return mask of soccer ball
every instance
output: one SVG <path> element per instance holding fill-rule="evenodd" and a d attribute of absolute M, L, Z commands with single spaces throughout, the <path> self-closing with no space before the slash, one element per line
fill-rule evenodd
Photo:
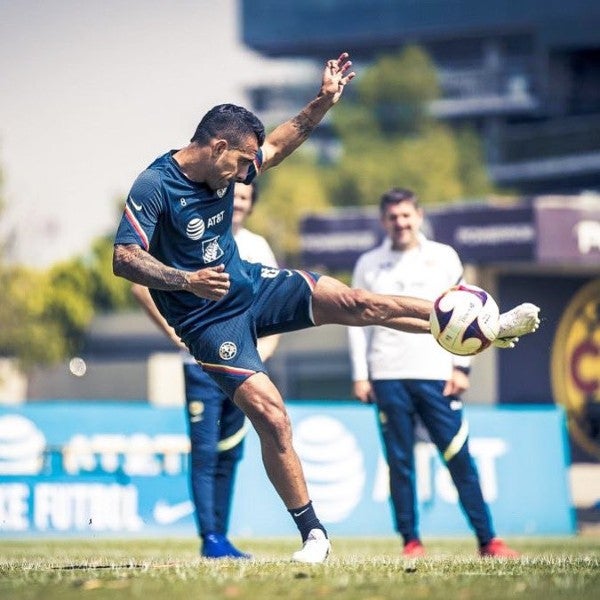
<path fill-rule="evenodd" d="M 430 315 L 430 326 L 432 335 L 442 347 L 453 354 L 462 355 L 474 355 L 489 347 L 499 333 L 499 308 L 490 294 L 481 288 L 471 285 L 461 284 L 453 287 L 444 292 L 434 301 L 434 305 Z"/>

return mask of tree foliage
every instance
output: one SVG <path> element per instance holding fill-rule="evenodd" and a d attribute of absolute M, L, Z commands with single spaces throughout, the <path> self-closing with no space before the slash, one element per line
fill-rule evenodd
<path fill-rule="evenodd" d="M 45 270 L 34 269 L 5 263 L 0 256 L 0 356 L 18 358 L 22 366 L 26 369 L 35 365 L 56 363 L 80 351 L 85 333 L 93 317 L 97 312 L 121 309 L 133 305 L 129 283 L 112 275 L 112 237 L 106 236 L 95 240 L 89 252 L 84 255 L 60 262 Z"/>
<path fill-rule="evenodd" d="M 276 255 L 282 263 L 290 266 L 299 251 L 298 223 L 307 213 L 322 210 L 329 206 L 328 199 L 328 190 L 323 178 L 314 175 L 321 170 L 314 156 L 299 151 L 286 160 L 283 166 L 267 172 L 260 182 L 259 200 L 248 223 L 249 228 L 267 237 Z"/>
<path fill-rule="evenodd" d="M 440 92 L 434 65 L 424 51 L 416 47 L 407 47 L 398 54 L 383 57 L 374 63 L 358 81 L 356 93 L 333 110 L 333 122 L 343 148 L 343 157 L 336 169 L 338 174 L 331 192 L 334 205 L 375 205 L 382 193 L 393 186 L 407 187 L 415 191 L 423 203 L 441 203 L 461 198 L 480 196 L 491 191 L 492 187 L 485 169 L 481 145 L 475 133 L 468 130 L 456 131 L 434 119 L 429 110 L 430 103 L 439 97 Z"/>
<path fill-rule="evenodd" d="M 265 174 L 261 201 L 250 224 L 265 235 L 279 252 L 288 255 L 297 251 L 299 245 L 298 232 L 299 221 L 303 215 L 322 211 L 330 206 L 344 207 L 376 205 L 381 194 L 394 185 L 414 189 L 424 204 L 437 204 L 458 199 L 480 198 L 493 191 L 485 166 L 481 143 L 476 133 L 468 129 L 455 129 L 432 118 L 430 103 L 439 97 L 440 90 L 434 63 L 421 48 L 410 46 L 395 54 L 382 56 L 356 77 L 339 103 L 331 112 L 332 123 L 340 144 L 340 159 L 335 164 L 320 162 L 315 158 L 292 155 L 281 168 Z"/>
<path fill-rule="evenodd" d="M 393 138 L 399 135 L 418 132 L 431 121 L 428 111 L 428 104 L 439 96 L 440 90 L 434 66 L 426 53 L 417 47 L 408 47 L 399 54 L 382 56 L 371 66 L 357 82 L 357 104 L 363 111 L 367 111 L 376 124 L 372 131 L 385 138 Z"/>
<path fill-rule="evenodd" d="M 49 279 L 48 274 L 41 271 L 20 266 L 8 265 L 3 262 L 0 266 L 0 357 L 18 357 L 24 366 L 30 366 L 37 363 L 52 362 L 61 358 L 66 352 L 66 340 L 58 323 L 53 317 L 49 308 L 51 304 Z"/>

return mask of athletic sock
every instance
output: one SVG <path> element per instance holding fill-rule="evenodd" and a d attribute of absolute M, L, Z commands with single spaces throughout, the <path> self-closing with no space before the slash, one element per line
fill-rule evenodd
<path fill-rule="evenodd" d="M 327 538 L 327 532 L 319 520 L 316 515 L 311 500 L 309 503 L 301 507 L 288 510 L 300 532 L 303 543 L 308 537 L 309 532 L 313 529 L 321 529 Z"/>

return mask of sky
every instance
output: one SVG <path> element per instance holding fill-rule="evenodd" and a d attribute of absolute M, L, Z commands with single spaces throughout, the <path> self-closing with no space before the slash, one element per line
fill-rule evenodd
<path fill-rule="evenodd" d="M 187 143 L 204 112 L 223 101 L 247 105 L 244 89 L 259 77 L 278 78 L 283 63 L 266 60 L 242 46 L 237 0 L 13 0 L 0 0 L 0 165 L 4 181 L 1 193 L 6 205 L 0 219 L 1 234 L 16 239 L 11 256 L 14 260 L 42 267 L 87 251 L 93 238 L 114 231 L 119 218 L 118 198 L 124 198 L 137 174 L 158 155 Z"/>

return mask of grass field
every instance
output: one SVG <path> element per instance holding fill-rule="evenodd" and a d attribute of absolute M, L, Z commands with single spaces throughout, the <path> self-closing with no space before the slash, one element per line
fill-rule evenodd
<path fill-rule="evenodd" d="M 335 598 L 373 600 L 392 598 L 428 599 L 457 598 L 463 600 L 520 598 L 597 600 L 600 596 L 600 536 L 581 536 L 570 538 L 516 538 L 508 541 L 523 554 L 521 559 L 513 561 L 476 558 L 473 540 L 426 540 L 429 556 L 415 561 L 404 561 L 399 556 L 400 543 L 394 538 L 373 539 L 341 538 L 334 540 L 334 552 L 326 564 L 313 566 L 295 565 L 287 559 L 298 546 L 296 539 L 240 540 L 240 547 L 255 554 L 252 561 L 209 561 L 199 559 L 195 540 L 50 540 L 0 541 L 0 598 L 58 600 L 76 598 L 110 599 L 119 598 L 169 599 L 277 599 L 282 600 Z"/>

